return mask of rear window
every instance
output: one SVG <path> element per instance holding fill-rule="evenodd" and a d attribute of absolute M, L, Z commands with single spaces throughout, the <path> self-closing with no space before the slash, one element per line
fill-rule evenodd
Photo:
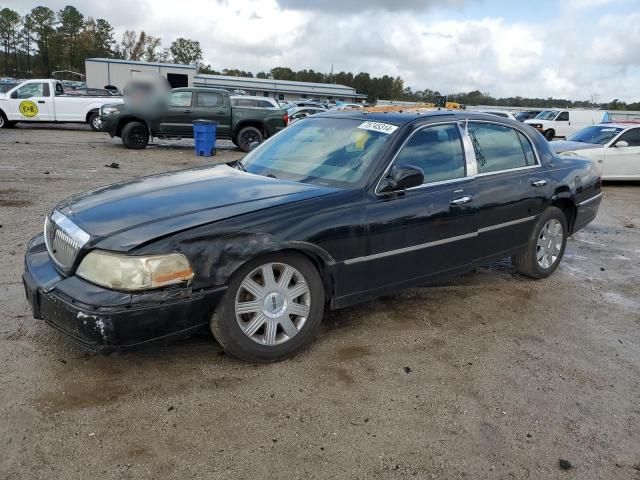
<path fill-rule="evenodd" d="M 477 161 L 478 173 L 489 173 L 536 165 L 532 147 L 527 138 L 519 132 L 509 127 L 495 124 L 469 122 L 468 130 L 473 144 Z"/>
<path fill-rule="evenodd" d="M 221 105 L 223 104 L 223 99 L 222 95 L 218 93 L 204 92 L 199 92 L 198 95 L 197 105 L 204 107 L 209 107 Z"/>

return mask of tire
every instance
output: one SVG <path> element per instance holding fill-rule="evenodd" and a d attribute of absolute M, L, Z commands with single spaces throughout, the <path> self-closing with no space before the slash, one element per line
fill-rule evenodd
<path fill-rule="evenodd" d="M 553 129 L 549 129 L 544 132 L 544 137 L 549 141 L 553 140 L 553 139 L 555 136 L 555 132 Z"/>
<path fill-rule="evenodd" d="M 101 131 L 101 122 L 99 113 L 95 112 L 91 113 L 90 113 L 87 119 L 87 122 L 94 132 L 95 131 Z"/>
<path fill-rule="evenodd" d="M 313 340 L 317 334 L 324 312 L 324 289 L 318 271 L 308 259 L 298 253 L 274 253 L 257 258 L 244 265 L 232 276 L 226 292 L 214 312 L 210 321 L 211 332 L 227 353 L 247 362 L 266 363 L 279 361 L 291 356 Z M 262 273 L 272 271 L 273 281 L 264 280 L 270 276 Z M 285 282 L 284 278 L 291 278 L 285 287 L 277 282 Z M 246 289 L 248 284 L 254 293 Z M 285 270 L 289 273 L 282 277 Z M 243 310 L 237 313 L 237 307 Z"/>
<path fill-rule="evenodd" d="M 255 142 L 259 144 L 263 142 L 264 138 L 262 132 L 257 128 L 252 126 L 248 126 L 241 129 L 236 136 L 234 143 L 244 152 L 249 152 L 251 149 L 251 144 Z"/>
<path fill-rule="evenodd" d="M 6 117 L 2 111 L 0 111 L 0 129 L 5 128 L 9 128 L 10 126 L 8 121 Z"/>
<path fill-rule="evenodd" d="M 130 149 L 145 149 L 149 142 L 149 132 L 146 125 L 140 122 L 133 121 L 126 124 L 123 128 L 121 134 L 123 144 Z"/>
<path fill-rule="evenodd" d="M 549 207 L 538 219 L 532 231 L 526 247 L 519 254 L 512 256 L 512 262 L 516 270 L 523 275 L 536 279 L 546 278 L 552 274 L 561 262 L 565 250 L 568 234 L 568 226 L 565 214 L 558 207 Z"/>

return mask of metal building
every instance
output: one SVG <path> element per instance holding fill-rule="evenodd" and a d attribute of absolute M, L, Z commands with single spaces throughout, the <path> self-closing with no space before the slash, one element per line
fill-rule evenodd
<path fill-rule="evenodd" d="M 183 65 L 101 58 L 90 58 L 85 60 L 86 80 L 88 88 L 103 88 L 108 85 L 113 85 L 122 89 L 129 80 L 137 74 L 143 72 L 156 72 L 166 78 L 173 88 L 191 86 L 204 86 L 227 89 L 231 92 L 240 93 L 251 96 L 271 97 L 281 101 L 288 101 L 302 99 L 314 99 L 322 101 L 364 102 L 368 96 L 362 94 L 358 94 L 354 88 L 342 85 L 282 80 L 252 78 L 218 75 L 198 74 L 196 65 Z"/>
<path fill-rule="evenodd" d="M 251 96 L 269 97 L 284 101 L 289 101 L 301 99 L 313 99 L 324 101 L 364 102 L 368 95 L 358 94 L 354 88 L 342 85 L 282 80 L 250 78 L 219 75 L 196 74 L 194 78 L 194 85 L 221 88 Z"/>
<path fill-rule="evenodd" d="M 122 89 L 128 81 L 138 73 L 146 72 L 154 72 L 158 73 L 167 79 L 173 88 L 192 86 L 194 77 L 196 73 L 196 66 L 135 61 L 114 59 L 96 58 L 90 58 L 85 60 L 86 81 L 88 88 L 103 88 L 107 85 L 113 85 Z"/>

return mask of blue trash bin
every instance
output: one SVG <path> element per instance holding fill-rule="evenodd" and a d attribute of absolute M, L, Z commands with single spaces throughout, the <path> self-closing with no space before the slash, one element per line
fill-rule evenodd
<path fill-rule="evenodd" d="M 196 156 L 200 156 L 209 157 L 215 155 L 216 151 L 215 147 L 217 126 L 219 122 L 201 119 L 193 121 L 193 127 L 195 143 L 195 150 Z"/>

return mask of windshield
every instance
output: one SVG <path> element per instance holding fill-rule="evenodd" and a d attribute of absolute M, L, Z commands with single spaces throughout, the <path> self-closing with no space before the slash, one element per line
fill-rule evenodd
<path fill-rule="evenodd" d="M 535 118 L 535 119 L 542 120 L 553 120 L 557 116 L 559 112 L 557 111 L 551 110 L 547 110 L 549 111 L 543 111 L 538 114 Z"/>
<path fill-rule="evenodd" d="M 398 127 L 389 124 L 342 118 L 307 118 L 290 126 L 246 156 L 242 161 L 244 168 L 249 172 L 261 175 L 331 186 L 348 186 L 354 184 L 360 180 Z"/>
<path fill-rule="evenodd" d="M 570 141 L 603 145 L 607 143 L 611 140 L 623 130 L 623 128 L 607 126 L 588 126 L 569 136 L 566 139 Z"/>

